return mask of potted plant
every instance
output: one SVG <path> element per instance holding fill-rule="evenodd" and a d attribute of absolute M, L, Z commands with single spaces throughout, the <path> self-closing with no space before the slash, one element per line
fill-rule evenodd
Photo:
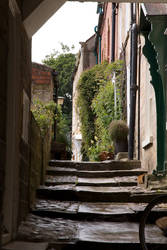
<path fill-rule="evenodd" d="M 121 120 L 115 120 L 111 122 L 109 126 L 109 133 L 114 143 L 115 153 L 116 154 L 120 152 L 128 152 L 128 144 L 127 137 L 129 130 L 127 125 L 125 121 Z"/>
<path fill-rule="evenodd" d="M 100 161 L 111 160 L 115 159 L 114 158 L 114 151 L 113 146 L 109 146 L 111 147 L 107 147 L 106 150 L 104 150 L 99 153 L 99 157 Z"/>

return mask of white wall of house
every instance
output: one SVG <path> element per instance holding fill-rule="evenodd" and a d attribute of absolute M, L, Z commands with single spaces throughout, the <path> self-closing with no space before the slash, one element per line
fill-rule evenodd
<path fill-rule="evenodd" d="M 72 160 L 75 161 L 81 161 L 82 158 L 81 151 L 82 136 L 80 127 L 81 127 L 80 121 L 79 118 L 79 111 L 77 105 L 77 100 L 78 94 L 77 87 L 80 76 L 83 71 L 83 57 L 82 48 L 78 58 L 78 66 L 73 83 L 73 98 L 72 117 Z"/>
<path fill-rule="evenodd" d="M 155 95 L 154 90 L 150 82 L 151 78 L 149 69 L 150 67 L 145 57 L 142 53 L 142 48 L 144 47 L 145 43 L 144 37 L 140 35 L 139 43 L 141 41 L 141 57 L 140 88 L 140 108 L 139 106 L 140 114 L 140 153 L 142 165 L 143 168 L 148 169 L 151 174 L 152 170 L 156 168 L 156 126 L 157 128 L 156 121 L 156 110 Z M 118 20 L 117 31 L 117 38 L 116 59 L 119 59 L 121 51 L 127 39 L 127 42 L 125 51 L 126 69 L 127 99 L 127 123 L 129 122 L 130 108 L 130 26 L 131 22 L 130 7 L 130 3 L 119 3 L 118 15 L 117 20 Z M 136 109 L 136 117 L 135 140 L 135 145 L 136 157 L 138 154 L 138 96 L 138 92 L 137 90 Z M 139 70 L 137 73 L 137 84 L 139 84 L 138 79 L 139 81 Z M 137 70 L 140 68 L 138 63 Z M 139 55 L 139 46 L 138 48 L 138 57 Z M 137 16 L 137 20 L 139 20 L 139 16 Z"/>

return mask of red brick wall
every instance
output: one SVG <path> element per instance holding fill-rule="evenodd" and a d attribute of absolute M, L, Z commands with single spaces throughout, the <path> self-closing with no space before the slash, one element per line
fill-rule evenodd
<path fill-rule="evenodd" d="M 112 3 L 106 3 L 104 9 L 104 13 L 103 22 L 101 30 L 101 39 L 102 37 L 101 44 L 101 56 L 102 62 L 106 60 L 109 62 L 111 61 L 111 40 L 112 22 Z"/>
<path fill-rule="evenodd" d="M 37 99 L 38 99 L 44 102 L 48 102 L 51 100 L 53 100 L 53 84 L 52 73 L 52 69 L 44 65 L 36 63 L 33 63 L 32 66 L 32 87 L 31 91 L 32 95 L 32 100 Z"/>
<path fill-rule="evenodd" d="M 50 84 L 52 76 L 51 75 L 51 69 L 45 66 L 39 64 L 33 63 L 32 66 L 32 83 L 39 84 Z"/>

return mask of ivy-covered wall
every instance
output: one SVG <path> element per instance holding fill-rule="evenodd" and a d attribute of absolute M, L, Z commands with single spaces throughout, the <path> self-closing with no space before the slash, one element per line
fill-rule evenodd
<path fill-rule="evenodd" d="M 79 114 L 81 123 L 82 141 L 82 149 L 83 159 L 88 160 L 99 160 L 98 157 L 99 153 L 103 151 L 111 151 L 111 147 L 112 143 L 109 134 L 109 125 L 112 120 L 118 120 L 123 118 L 123 110 L 121 94 L 120 90 L 124 81 L 123 61 L 117 61 L 116 62 L 109 64 L 107 62 L 97 65 L 90 69 L 83 72 L 80 78 L 78 85 L 78 100 Z"/>
<path fill-rule="evenodd" d="M 45 180 L 45 175 L 46 167 L 47 167 L 50 156 L 50 151 L 51 139 L 50 132 L 46 133 L 44 137 L 41 134 L 40 128 L 39 127 L 32 113 L 31 114 L 31 126 L 30 130 L 31 134 L 30 143 L 30 175 L 29 196 L 29 203 L 30 207 L 33 207 L 36 197 L 36 190 L 39 186 L 40 185 L 44 184 Z"/>

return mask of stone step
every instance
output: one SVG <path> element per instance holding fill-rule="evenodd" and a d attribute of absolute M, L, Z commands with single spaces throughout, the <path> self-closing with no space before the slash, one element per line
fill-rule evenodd
<path fill-rule="evenodd" d="M 83 221 L 76 221 L 59 218 L 55 219 L 47 218 L 43 218 L 33 215 L 29 215 L 26 221 L 22 222 L 21 226 L 19 227 L 18 240 L 21 240 L 35 242 L 48 242 L 50 250 L 53 249 L 76 249 L 74 250 L 91 249 L 107 250 L 112 249 L 113 250 L 134 249 L 141 249 L 139 242 L 138 223 L 130 222 L 107 222 L 89 221 L 91 222 Z M 150 242 L 151 248 L 148 248 L 153 250 L 155 246 L 159 247 L 155 249 L 166 249 L 167 239 L 157 227 L 156 225 L 151 225 L 149 229 L 151 233 L 148 240 Z M 64 246 L 61 248 L 61 244 Z"/>
<path fill-rule="evenodd" d="M 61 217 L 76 220 L 85 220 L 90 221 L 94 220 L 101 221 L 118 221 L 116 222 L 125 221 L 139 221 L 142 213 L 146 205 L 147 204 L 125 203 L 110 203 L 98 202 L 94 203 L 90 202 L 84 202 L 64 201 L 38 200 L 35 207 L 32 211 L 33 214 L 44 217 L 59 218 Z"/>
<path fill-rule="evenodd" d="M 163 192 L 149 191 L 147 191 L 143 188 L 138 186 L 130 187 L 110 187 L 82 186 L 77 186 L 73 184 L 68 184 L 70 185 L 64 185 L 50 186 L 48 187 L 44 186 L 40 186 L 37 190 L 37 197 L 40 199 L 47 199 L 65 201 L 73 201 L 96 202 L 126 202 L 145 203 L 149 202 L 154 198 L 158 197 L 160 195 L 164 194 Z"/>
<path fill-rule="evenodd" d="M 123 176 L 137 176 L 145 174 L 147 174 L 147 171 L 145 170 L 110 170 L 103 171 L 105 170 L 97 171 L 79 170 L 77 170 L 73 168 L 62 168 L 58 167 L 54 168 L 50 167 L 48 168 L 47 169 L 47 175 L 58 176 L 73 176 L 89 178 L 101 178 L 105 177 L 107 178 Z"/>
<path fill-rule="evenodd" d="M 37 242 L 32 242 L 18 241 L 14 241 L 6 245 L 2 248 L 0 249 L 3 250 L 47 250 L 48 248 L 48 243 L 42 242 L 43 243 Z"/>
<path fill-rule="evenodd" d="M 78 186 L 104 186 L 108 187 L 120 186 L 136 186 L 138 185 L 137 181 L 137 176 L 128 176 L 126 177 L 122 177 L 104 178 L 78 178 L 77 185 Z"/>
<path fill-rule="evenodd" d="M 143 188 L 139 187 L 107 187 L 85 186 L 78 186 L 70 184 L 71 185 L 66 185 L 48 186 L 50 187 L 42 186 L 37 189 L 37 197 L 41 199 L 61 200 L 62 201 L 74 201 L 95 202 L 148 202 L 153 198 L 160 194 L 151 192 L 149 193 L 144 193 L 145 191 Z"/>
<path fill-rule="evenodd" d="M 49 176 L 51 175 L 47 176 L 46 177 L 45 185 L 48 186 L 62 185 L 69 184 L 75 184 L 78 186 L 114 186 L 136 186 L 138 185 L 137 180 L 138 182 L 137 176 L 116 177 L 110 178 L 82 178 L 74 176 Z"/>
<path fill-rule="evenodd" d="M 60 185 L 71 184 L 77 184 L 78 180 L 79 179 L 75 176 L 55 176 L 47 175 L 46 178 L 45 185 L 48 186 Z"/>
<path fill-rule="evenodd" d="M 66 168 L 73 168 L 79 170 L 89 170 L 94 171 L 103 170 L 129 170 L 141 168 L 141 162 L 137 160 L 120 161 L 116 160 L 100 162 L 83 162 L 65 161 L 64 161 L 53 160 L 49 161 L 49 166 L 54 167 L 56 167 L 61 168 L 59 167 Z"/>

